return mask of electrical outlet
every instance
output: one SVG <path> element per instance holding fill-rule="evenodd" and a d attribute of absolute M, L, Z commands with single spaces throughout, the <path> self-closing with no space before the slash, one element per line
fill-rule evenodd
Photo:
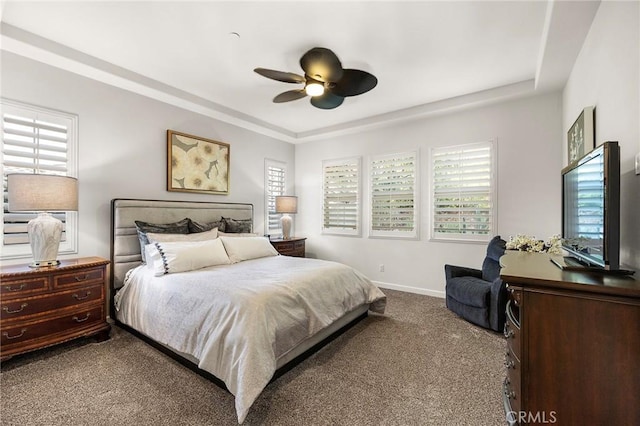
<path fill-rule="evenodd" d="M 637 153 L 635 159 L 635 173 L 636 175 L 640 175 L 640 153 Z"/>
<path fill-rule="evenodd" d="M 385 267 L 384 264 L 380 264 L 379 267 L 379 272 L 384 272 Z"/>

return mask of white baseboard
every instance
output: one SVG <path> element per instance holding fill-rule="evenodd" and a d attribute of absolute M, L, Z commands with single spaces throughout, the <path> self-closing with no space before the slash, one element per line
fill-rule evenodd
<path fill-rule="evenodd" d="M 377 281 L 372 281 L 377 287 L 384 288 L 394 290 L 431 296 L 445 299 L 446 296 L 444 291 L 440 291 L 421 288 L 396 284 Z"/>

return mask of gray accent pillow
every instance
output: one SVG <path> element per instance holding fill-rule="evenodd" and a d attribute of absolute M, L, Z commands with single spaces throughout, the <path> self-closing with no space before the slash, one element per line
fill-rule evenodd
<path fill-rule="evenodd" d="M 224 232 L 225 230 L 225 224 L 223 220 L 207 223 L 201 223 L 191 220 L 190 220 L 188 225 L 189 233 L 199 233 L 209 231 L 214 228 L 218 228 L 218 230 Z"/>
<path fill-rule="evenodd" d="M 141 249 L 142 263 L 146 263 L 145 252 L 145 246 L 150 243 L 150 242 L 146 234 L 148 232 L 153 233 L 176 234 L 189 234 L 189 228 L 190 218 L 185 218 L 177 222 L 164 224 L 156 224 L 139 221 L 135 221 L 136 228 Z"/>
<path fill-rule="evenodd" d="M 222 217 L 222 222 L 224 222 L 224 228 L 222 229 L 218 228 L 223 232 L 230 233 L 248 233 L 252 232 L 252 220 L 250 219 L 239 220 L 235 219 Z"/>

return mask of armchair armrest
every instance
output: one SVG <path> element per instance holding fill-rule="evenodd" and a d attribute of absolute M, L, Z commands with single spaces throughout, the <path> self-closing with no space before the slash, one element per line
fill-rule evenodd
<path fill-rule="evenodd" d="M 482 278 L 482 271 L 478 269 L 474 268 L 465 267 L 445 264 L 445 274 L 446 280 L 457 277 L 466 276 L 470 276 L 478 278 Z"/>
<path fill-rule="evenodd" d="M 506 285 L 501 278 L 496 278 L 492 283 L 491 287 L 490 304 L 490 320 L 491 328 L 497 331 L 501 331 L 503 329 L 506 318 L 506 306 L 508 298 L 508 294 L 506 289 Z"/>

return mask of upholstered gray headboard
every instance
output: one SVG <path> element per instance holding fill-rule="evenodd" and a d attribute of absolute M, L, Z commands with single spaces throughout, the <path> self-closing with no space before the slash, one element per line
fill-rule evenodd
<path fill-rule="evenodd" d="M 221 217 L 237 219 L 253 219 L 253 205 L 244 203 L 199 202 L 179 201 L 170 201 L 135 199 L 113 199 L 111 205 L 111 299 L 116 289 L 122 287 L 125 276 L 128 271 L 141 263 L 140 247 L 135 224 L 135 220 L 153 223 L 168 223 L 175 222 L 187 217 L 197 222 L 204 223 L 218 221 Z"/>

